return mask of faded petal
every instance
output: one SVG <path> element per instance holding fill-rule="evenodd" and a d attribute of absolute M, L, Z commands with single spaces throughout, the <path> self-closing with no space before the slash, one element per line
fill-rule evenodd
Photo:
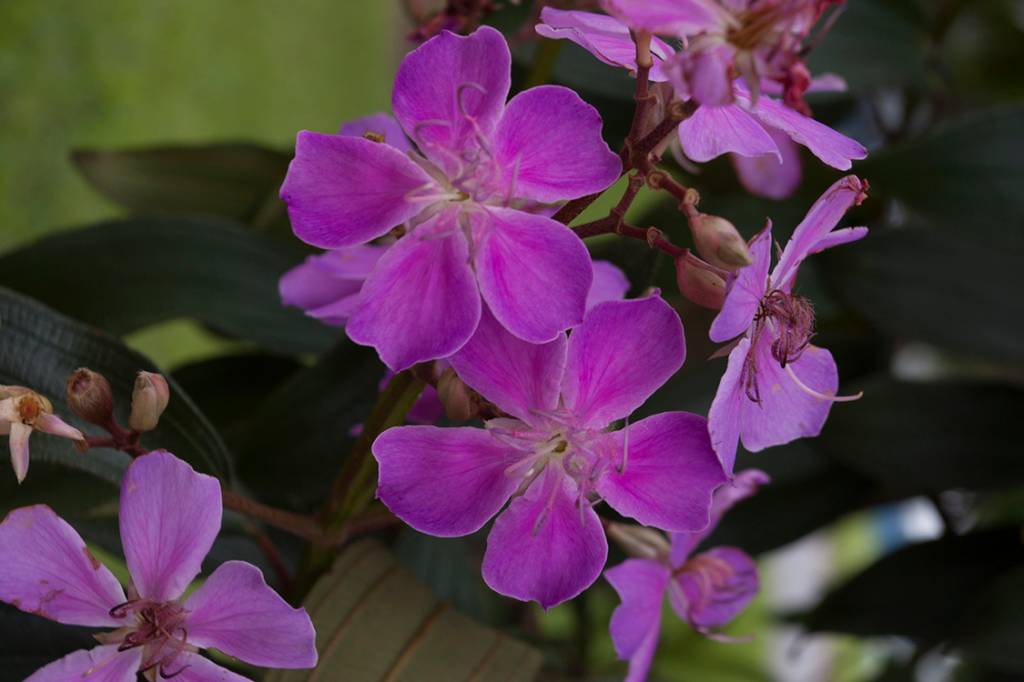
<path fill-rule="evenodd" d="M 619 659 L 631 661 L 626 682 L 643 682 L 647 676 L 659 638 L 662 608 L 665 590 L 671 577 L 668 568 L 654 561 L 639 559 L 629 559 L 623 563 L 605 571 L 605 577 L 619 595 L 621 603 L 612 614 L 609 630 Z"/>
<path fill-rule="evenodd" d="M 346 136 L 362 137 L 369 133 L 383 136 L 385 143 L 403 152 L 408 152 L 413 148 L 411 143 L 396 119 L 387 113 L 378 113 L 348 121 L 342 124 L 338 134 Z"/>
<path fill-rule="evenodd" d="M 332 248 L 362 244 L 385 234 L 394 227 L 419 214 L 426 205 L 410 198 L 411 193 L 436 186 L 434 181 L 413 161 L 393 147 L 361 138 L 301 131 L 297 136 L 295 155 L 281 189 L 281 198 L 286 202 L 294 232 L 302 240 L 319 247 Z"/>
<path fill-rule="evenodd" d="M 752 264 L 740 270 L 731 280 L 723 307 L 712 323 L 709 332 L 709 338 L 717 343 L 725 342 L 746 332 L 752 324 L 766 290 L 772 250 L 771 226 L 770 221 L 768 225 L 749 242 L 749 250 L 753 260 Z"/>
<path fill-rule="evenodd" d="M 176 682 L 252 682 L 249 678 L 237 674 L 220 666 L 198 653 L 185 651 L 176 658 L 173 665 L 173 669 L 168 671 L 171 675 L 167 677 L 160 676 L 158 681 L 172 680 Z"/>
<path fill-rule="evenodd" d="M 779 200 L 786 199 L 796 192 L 802 179 L 802 166 L 798 146 L 787 135 L 769 127 L 767 131 L 776 143 L 780 155 L 767 155 L 752 157 L 733 155 L 731 159 L 741 184 L 751 195 Z"/>
<path fill-rule="evenodd" d="M 559 334 L 554 340 L 544 344 L 532 344 L 515 337 L 497 322 L 485 307 L 475 334 L 461 350 L 450 358 L 451 365 L 466 384 L 503 410 L 528 423 L 535 421 L 535 410 L 552 410 L 557 408 L 566 359 L 567 343 L 565 334 Z"/>
<path fill-rule="evenodd" d="M 607 541 L 600 521 L 590 505 L 584 499 L 582 508 L 577 506 L 578 493 L 573 483 L 560 472 L 549 469 L 522 496 L 515 498 L 509 506 L 496 520 L 488 537 L 482 568 L 484 580 L 492 589 L 500 594 L 525 601 L 534 600 L 546 609 L 573 598 L 592 584 L 600 574 L 607 557 Z"/>
<path fill-rule="evenodd" d="M 796 142 L 806 147 L 823 162 L 840 170 L 851 169 L 852 161 L 867 158 L 867 149 L 856 141 L 809 117 L 803 115 L 780 102 L 769 97 L 760 97 L 752 107 L 746 94 L 738 91 L 737 98 L 740 103 L 747 107 L 751 115 L 768 127 L 781 130 Z"/>
<path fill-rule="evenodd" d="M 602 137 L 602 120 L 596 109 L 582 100 L 573 90 L 560 86 L 547 85 L 531 88 L 510 99 L 494 133 L 494 152 L 504 175 L 506 196 L 550 202 L 576 198 L 603 190 L 615 182 L 623 171 L 619 156 L 612 151 Z"/>
<path fill-rule="evenodd" d="M 377 495 L 392 512 L 420 532 L 443 537 L 460 536 L 475 532 L 497 513 L 516 489 L 519 481 L 506 475 L 504 471 L 518 460 L 519 453 L 495 439 L 485 430 L 477 428 L 441 428 L 429 426 L 406 426 L 388 429 L 377 438 L 371 449 L 380 467 Z"/>
<path fill-rule="evenodd" d="M 653 33 L 673 34 L 683 36 L 714 28 L 722 23 L 722 11 L 709 0 L 602 0 L 603 7 L 611 14 L 617 17 L 634 29 L 643 29 Z"/>
<path fill-rule="evenodd" d="M 471 268 L 465 238 L 456 231 L 453 213 L 446 211 L 401 239 L 383 255 L 362 289 L 358 306 L 350 318 L 346 330 L 350 338 L 357 343 L 374 347 L 387 366 L 397 372 L 420 362 L 449 356 L 464 345 L 478 326 L 481 307 L 480 298 Z"/>
<path fill-rule="evenodd" d="M 621 514 L 637 520 L 640 524 L 670 531 L 695 531 L 705 528 L 708 523 L 713 491 L 727 479 L 709 440 L 707 422 L 703 417 L 685 412 L 668 412 L 649 417 L 603 437 L 594 447 L 608 459 L 609 466 L 597 481 L 596 490 L 609 505 Z"/>
<path fill-rule="evenodd" d="M 680 124 L 678 131 L 680 142 L 686 157 L 698 162 L 705 162 L 727 152 L 752 157 L 770 155 L 782 162 L 782 157 L 777 145 L 766 129 L 745 110 L 735 105 L 713 107 L 699 107 L 694 114 Z"/>
<path fill-rule="evenodd" d="M 37 431 L 73 440 L 83 440 L 85 437 L 80 430 L 69 425 L 56 415 L 51 413 L 41 413 L 35 420 L 33 428 Z"/>
<path fill-rule="evenodd" d="M 476 131 L 488 138 L 501 115 L 510 87 L 511 56 L 505 38 L 495 29 L 484 26 L 465 38 L 444 30 L 410 53 L 403 59 L 395 78 L 392 99 L 392 108 L 397 119 L 407 134 L 431 160 L 450 171 L 456 166 L 460 152 L 476 148 Z"/>
<path fill-rule="evenodd" d="M 162 602 L 178 598 L 199 572 L 203 561 L 220 529 L 222 513 L 221 485 L 216 478 L 195 472 L 190 465 L 164 450 L 158 450 L 138 458 L 130 464 L 122 480 L 120 503 L 120 532 L 128 568 L 140 597 Z"/>
<path fill-rule="evenodd" d="M 717 547 L 699 555 L 692 561 L 689 570 L 684 570 L 674 578 L 674 584 L 669 591 L 670 603 L 678 615 L 701 633 L 725 625 L 738 615 L 757 594 L 759 587 L 757 567 L 754 561 L 743 551 L 733 547 Z"/>
<path fill-rule="evenodd" d="M 123 589 L 111 572 L 94 558 L 77 532 L 46 505 L 37 505 L 12 510 L 0 525 L 0 599 L 22 610 L 67 624 L 100 627 L 118 627 L 123 623 L 109 614 L 110 609 L 127 601 Z"/>
<path fill-rule="evenodd" d="M 563 382 L 562 392 L 565 404 L 575 415 L 581 425 L 600 428 L 629 415 L 682 366 L 685 356 L 685 344 L 682 324 L 676 312 L 657 295 L 645 298 L 601 303 L 589 311 L 583 324 L 574 331 L 569 340 L 568 362 Z"/>
<path fill-rule="evenodd" d="M 276 668 L 311 668 L 317 664 L 316 633 L 305 609 L 292 607 L 267 585 L 259 569 L 243 561 L 229 561 L 220 565 L 186 601 L 184 607 L 188 613 L 185 625 L 189 643 L 202 648 L 213 648 L 254 665 Z"/>
<path fill-rule="evenodd" d="M 630 287 L 630 283 L 622 270 L 610 262 L 598 260 L 592 262 L 593 276 L 591 287 L 588 293 L 586 304 L 587 310 L 602 302 L 624 299 Z"/>
<path fill-rule="evenodd" d="M 119 653 L 117 645 L 108 645 L 94 648 L 90 650 L 77 650 L 51 663 L 32 674 L 23 682 L 75 682 L 79 680 L 90 682 L 136 682 L 137 672 L 141 664 L 142 648 L 136 648 Z"/>
<path fill-rule="evenodd" d="M 549 218 L 506 208 L 488 208 L 486 234 L 475 258 L 480 291 L 495 318 L 515 336 L 532 343 L 546 343 L 583 320 L 586 299 L 593 277 L 589 254 L 585 245 L 569 228 Z"/>
<path fill-rule="evenodd" d="M 30 460 L 30 453 L 29 438 L 32 432 L 32 427 L 16 421 L 9 423 L 9 439 L 8 443 L 12 467 L 19 483 L 25 479 L 28 471 Z"/>

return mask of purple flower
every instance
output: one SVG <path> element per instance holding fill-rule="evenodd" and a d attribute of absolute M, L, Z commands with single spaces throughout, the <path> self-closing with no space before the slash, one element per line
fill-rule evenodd
<path fill-rule="evenodd" d="M 536 600 L 546 608 L 577 596 L 599 576 L 607 555 L 607 540 L 593 507 L 601 498 L 620 513 L 644 524 L 675 531 L 696 531 L 707 526 L 711 493 L 726 477 L 710 446 L 703 417 L 681 412 L 662 413 L 609 433 L 609 425 L 626 418 L 681 366 L 685 352 L 682 326 L 676 313 L 659 297 L 598 303 L 571 334 L 540 345 L 529 344 L 509 334 L 485 309 L 478 332 L 450 361 L 461 379 L 508 415 L 486 422 L 486 429 L 410 426 L 388 429 L 372 446 L 380 468 L 378 496 L 398 516 L 415 529 L 438 537 L 472 534 L 498 513 L 488 538 L 482 569 L 485 581 L 496 592 L 522 600 Z"/>
<path fill-rule="evenodd" d="M 605 189 L 620 175 L 621 163 L 601 137 L 600 115 L 568 88 L 544 86 L 524 91 L 506 103 L 510 80 L 510 52 L 501 34 L 485 26 L 466 38 L 443 32 L 405 57 L 396 75 L 392 106 L 400 126 L 420 151 L 404 153 L 392 145 L 358 137 L 300 132 L 295 156 L 281 191 L 298 237 L 324 248 L 352 247 L 375 240 L 403 223 L 402 237 L 382 255 L 368 276 L 345 328 L 355 342 L 375 347 L 386 364 L 396 372 L 418 362 L 449 356 L 467 343 L 480 321 L 482 297 L 497 320 L 517 337 L 532 343 L 547 343 L 582 320 L 591 273 L 586 247 L 567 227 L 529 209 L 539 203 L 555 203 Z"/>
<path fill-rule="evenodd" d="M 18 386 L 0 386 L 0 435 L 8 435 L 11 462 L 19 484 L 23 481 L 27 474 L 30 459 L 29 438 L 34 430 L 78 441 L 86 438 L 79 430 L 67 424 L 53 413 L 53 407 L 49 400 L 30 389 Z"/>
<path fill-rule="evenodd" d="M 795 231 L 769 278 L 772 242 L 770 225 L 752 239 L 749 247 L 755 263 L 739 271 L 729 286 L 724 306 L 710 328 L 710 339 L 720 343 L 742 335 L 729 354 L 727 369 L 720 382 L 709 416 L 710 437 L 727 471 L 732 471 L 739 439 L 747 450 L 756 451 L 820 433 L 833 402 L 848 399 L 837 397 L 838 372 L 830 352 L 809 343 L 814 331 L 814 314 L 810 302 L 793 291 L 798 268 L 807 255 L 863 238 L 868 228 L 858 227 L 833 230 L 847 210 L 866 198 L 867 184 L 852 175 L 839 180 L 817 201 Z"/>
<path fill-rule="evenodd" d="M 697 631 L 707 636 L 715 637 L 713 630 L 722 627 L 740 613 L 758 592 L 759 584 L 756 563 L 745 553 L 736 547 L 716 547 L 692 557 L 693 550 L 712 532 L 726 512 L 738 502 L 754 494 L 759 486 L 767 483 L 769 479 L 763 472 L 750 469 L 740 473 L 714 493 L 710 525 L 700 532 L 671 534 L 671 547 L 660 548 L 655 557 L 630 559 L 606 571 L 604 576 L 618 593 L 622 602 L 611 616 L 610 631 L 619 658 L 631 662 L 626 682 L 641 682 L 646 679 L 658 643 L 663 603 L 666 592 L 675 613 Z"/>
<path fill-rule="evenodd" d="M 281 668 L 310 668 L 316 665 L 315 631 L 304 609 L 294 609 L 266 585 L 259 569 L 242 561 L 222 563 L 187 599 L 182 595 L 196 575 L 220 528 L 222 511 L 220 483 L 214 478 L 200 474 L 166 451 L 156 451 L 132 461 L 121 484 L 120 521 L 121 538 L 132 583 L 126 593 L 111 572 L 94 558 L 77 532 L 44 504 L 12 510 L 0 525 L 0 599 L 22 610 L 67 624 L 115 629 L 95 636 L 101 645 L 93 649 L 76 651 L 42 668 L 28 678 L 28 682 L 64 682 L 81 679 L 109 682 L 134 682 L 137 673 L 148 672 L 152 679 L 191 682 L 241 682 L 247 679 L 226 670 L 197 654 L 198 648 L 213 648 L 254 665 Z"/>

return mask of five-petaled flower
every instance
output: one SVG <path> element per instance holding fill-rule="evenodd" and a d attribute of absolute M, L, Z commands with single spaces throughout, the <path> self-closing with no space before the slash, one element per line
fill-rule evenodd
<path fill-rule="evenodd" d="M 78 441 L 84 440 L 85 436 L 77 429 L 69 425 L 53 413 L 53 406 L 47 398 L 25 387 L 0 385 L 0 435 L 9 435 L 9 447 L 12 466 L 19 483 L 23 481 L 28 471 L 30 458 L 29 437 L 34 430 Z"/>
<path fill-rule="evenodd" d="M 476 532 L 511 499 L 508 508 L 499 514 L 489 534 L 483 564 L 484 579 L 494 591 L 522 600 L 536 600 L 546 608 L 577 596 L 598 577 L 607 557 L 607 540 L 593 507 L 601 498 L 620 513 L 647 525 L 673 531 L 698 531 L 707 525 L 712 492 L 726 477 L 710 445 L 704 418 L 680 411 L 658 414 L 609 432 L 608 426 L 627 417 L 681 367 L 685 352 L 682 325 L 675 311 L 657 296 L 642 299 L 596 304 L 578 328 L 543 345 L 528 344 L 506 332 L 486 310 L 476 335 L 450 362 L 462 380 L 509 416 L 488 421 L 485 428 L 396 427 L 381 434 L 372 447 L 380 467 L 378 495 L 389 508 L 413 528 L 436 536 L 458 536 Z"/>
<path fill-rule="evenodd" d="M 772 241 L 770 224 L 750 241 L 750 250 L 755 263 L 739 271 L 730 285 L 723 308 L 710 327 L 710 339 L 721 343 L 742 336 L 729 354 L 727 368 L 721 380 L 708 416 L 712 442 L 727 471 L 732 471 L 739 439 L 747 450 L 756 451 L 820 433 L 833 402 L 848 399 L 837 397 L 838 371 L 830 352 L 809 343 L 814 331 L 814 316 L 810 301 L 793 292 L 798 269 L 806 256 L 865 237 L 868 229 L 862 226 L 833 230 L 848 209 L 866 198 L 867 184 L 854 176 L 846 176 L 831 186 L 813 206 L 793 234 L 770 276 Z"/>
<path fill-rule="evenodd" d="M 327 248 L 353 246 L 379 239 L 400 224 L 403 235 L 374 265 L 348 318 L 346 332 L 354 342 L 375 347 L 386 364 L 395 371 L 457 352 L 470 338 L 480 322 L 483 299 L 497 320 L 517 337 L 532 343 L 547 343 L 582 320 L 592 272 L 586 247 L 568 228 L 535 211 L 537 204 L 551 204 L 603 190 L 618 178 L 622 163 L 602 139 L 600 114 L 566 87 L 544 86 L 528 89 L 509 100 L 511 56 L 503 36 L 487 26 L 464 38 L 443 31 L 404 58 L 396 76 L 391 104 L 396 118 L 418 152 L 361 137 L 300 132 L 295 156 L 281 191 L 296 234 L 308 243 Z"/>
<path fill-rule="evenodd" d="M 623 600 L 612 615 L 610 631 L 618 655 L 631 663 L 626 682 L 641 682 L 646 679 L 658 642 L 665 593 L 677 615 L 697 631 L 715 638 L 714 629 L 722 627 L 740 613 L 758 592 L 759 582 L 756 564 L 746 553 L 735 547 L 715 547 L 693 556 L 694 549 L 712 532 L 726 512 L 738 502 L 754 494 L 758 487 L 768 482 L 767 475 L 757 470 L 749 469 L 739 473 L 729 482 L 715 491 L 710 525 L 700 532 L 671 534 L 671 544 L 663 543 L 653 557 L 630 559 L 606 571 L 604 575 Z"/>
<path fill-rule="evenodd" d="M 39 505 L 12 510 L 0 526 L 0 599 L 22 610 L 67 624 L 116 629 L 96 636 L 102 646 L 72 653 L 35 672 L 26 682 L 67 682 L 80 679 L 92 682 L 133 682 L 141 671 L 155 681 L 173 679 L 183 682 L 244 682 L 247 678 L 230 672 L 198 654 L 198 648 L 214 648 L 255 665 L 282 668 L 310 668 L 316 665 L 315 632 L 306 611 L 292 608 L 266 584 L 259 569 L 242 561 L 223 562 L 188 598 L 182 596 L 196 575 L 220 528 L 222 509 L 220 484 L 215 478 L 197 473 L 189 465 L 163 450 L 139 457 L 129 467 L 121 483 L 120 516 L 121 538 L 132 582 L 126 594 L 112 573 L 94 558 L 77 532 L 47 506 Z"/>

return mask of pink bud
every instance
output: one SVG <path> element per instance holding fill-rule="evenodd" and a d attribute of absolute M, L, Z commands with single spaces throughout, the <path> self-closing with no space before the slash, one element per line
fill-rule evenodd
<path fill-rule="evenodd" d="M 750 265 L 753 261 L 746 243 L 734 225 L 726 219 L 716 216 L 699 213 L 696 209 L 691 209 L 688 216 L 691 230 L 697 251 L 707 262 L 719 268 L 731 271 Z"/>
<path fill-rule="evenodd" d="M 102 426 L 110 424 L 112 417 L 114 404 L 111 388 L 106 378 L 102 375 L 87 368 L 78 368 L 69 375 L 66 382 L 66 395 L 68 404 L 72 412 L 77 416 L 90 423 Z"/>
<path fill-rule="evenodd" d="M 607 524 L 607 534 L 628 554 L 635 557 L 654 560 L 667 560 L 670 553 L 670 546 L 664 534 L 648 528 L 612 522 Z"/>
<path fill-rule="evenodd" d="M 129 425 L 134 431 L 141 432 L 149 431 L 155 428 L 169 401 L 169 388 L 165 378 L 159 374 L 140 371 L 136 378 L 132 394 L 131 411 L 129 418 Z"/>
<path fill-rule="evenodd" d="M 725 280 L 704 263 L 703 267 L 696 258 L 689 254 L 676 259 L 676 274 L 677 284 L 682 295 L 694 303 L 703 307 L 716 310 L 721 309 L 724 303 L 726 290 Z"/>

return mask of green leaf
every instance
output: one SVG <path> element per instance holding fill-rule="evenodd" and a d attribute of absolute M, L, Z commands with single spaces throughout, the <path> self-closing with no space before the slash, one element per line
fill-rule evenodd
<path fill-rule="evenodd" d="M 298 310 L 282 306 L 277 289 L 278 278 L 300 259 L 300 254 L 228 221 L 199 218 L 139 218 L 102 223 L 72 231 L 55 234 L 0 258 L 0 285 L 12 287 L 62 311 L 120 336 L 155 323 L 182 317 L 194 318 L 227 335 L 254 342 L 264 348 L 285 353 L 319 352 L 338 334 Z"/>
<path fill-rule="evenodd" d="M 534 679 L 541 663 L 540 652 L 495 630 L 479 625 L 441 602 L 404 569 L 384 547 L 372 540 L 365 540 L 351 546 L 337 559 L 331 572 L 322 578 L 304 602 L 317 630 L 317 646 L 320 653 L 319 665 L 314 671 L 271 671 L 265 682 L 289 682 L 344 679 L 350 682 L 454 682 L 476 680 L 528 681 Z"/>
<path fill-rule="evenodd" d="M 126 423 L 134 379 L 139 370 L 158 371 L 149 360 L 108 335 L 58 313 L 24 296 L 0 287 L 0 383 L 25 386 L 44 394 L 53 402 L 56 413 L 87 433 L 95 433 L 96 429 L 72 417 L 64 399 L 66 376 L 77 367 L 86 366 L 102 374 L 109 380 L 122 423 Z M 175 381 L 169 380 L 171 400 L 156 429 L 143 435 L 143 447 L 167 449 L 200 470 L 229 481 L 231 473 L 231 458 L 219 435 Z M 94 474 L 118 485 L 129 456 L 112 450 L 94 449 L 83 455 L 76 452 L 70 441 L 45 434 L 32 434 L 31 443 L 32 460 L 50 461 Z"/>
<path fill-rule="evenodd" d="M 78 649 L 91 649 L 97 645 L 90 628 L 70 626 L 20 611 L 9 605 L 0 603 L 0 679 L 7 681 L 24 680 L 40 668 Z"/>

